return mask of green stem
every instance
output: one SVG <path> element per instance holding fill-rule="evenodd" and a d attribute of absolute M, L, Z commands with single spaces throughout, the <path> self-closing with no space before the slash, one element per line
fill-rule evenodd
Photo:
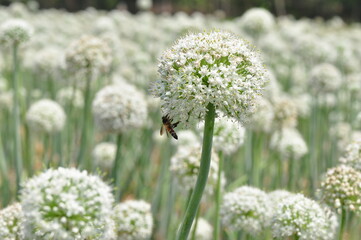
<path fill-rule="evenodd" d="M 200 209 L 198 208 L 195 220 L 193 226 L 192 234 L 191 236 L 191 240 L 197 240 L 196 237 L 198 222 L 200 213 Z"/>
<path fill-rule="evenodd" d="M 16 187 L 17 193 L 20 189 L 20 186 L 22 178 L 22 171 L 23 167 L 21 150 L 20 133 L 20 122 L 19 99 L 19 90 L 17 74 L 18 69 L 18 65 L 17 54 L 18 44 L 14 42 L 13 51 L 13 70 L 12 74 L 13 92 L 13 110 L 14 132 L 14 154 L 16 173 Z"/>
<path fill-rule="evenodd" d="M 81 142 L 79 154 L 77 160 L 77 162 L 78 166 L 82 165 L 82 167 L 87 168 L 90 170 L 89 164 L 84 164 L 84 156 L 88 146 L 88 117 L 90 113 L 90 87 L 91 77 L 89 73 L 86 80 L 85 98 L 84 107 L 82 126 L 81 141 Z"/>
<path fill-rule="evenodd" d="M 112 177 L 114 181 L 114 186 L 116 187 L 115 194 L 115 200 L 118 201 L 120 200 L 120 192 L 119 179 L 119 174 L 121 159 L 120 160 L 121 150 L 122 136 L 123 135 L 119 134 L 117 136 L 117 146 L 116 153 L 113 170 L 112 171 Z"/>
<path fill-rule="evenodd" d="M 194 219 L 202 197 L 207 181 L 210 167 L 211 157 L 212 142 L 213 138 L 213 134 L 215 115 L 215 108 L 213 104 L 209 103 L 207 107 L 208 112 L 205 117 L 205 124 L 203 138 L 203 142 L 200 168 L 195 187 L 188 206 L 183 220 L 180 226 L 177 236 L 177 240 L 186 240 L 188 236 Z"/>
<path fill-rule="evenodd" d="M 344 239 L 343 238 L 345 228 L 346 218 L 346 211 L 343 207 L 342 209 L 340 223 L 339 237 L 337 238 L 340 240 Z"/>
<path fill-rule="evenodd" d="M 219 218 L 220 212 L 220 208 L 222 195 L 221 182 L 221 175 L 223 168 L 223 153 L 221 150 L 219 153 L 219 164 L 217 180 L 216 193 L 216 203 L 215 218 L 214 227 L 215 225 L 214 234 L 213 240 L 217 240 L 219 239 L 220 231 L 220 216 Z"/>

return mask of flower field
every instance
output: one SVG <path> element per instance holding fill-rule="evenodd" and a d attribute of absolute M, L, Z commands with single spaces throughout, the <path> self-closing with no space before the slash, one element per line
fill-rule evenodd
<path fill-rule="evenodd" d="M 0 240 L 302 240 L 359 240 L 361 230 L 361 23 L 347 23 L 336 17 L 329 19 L 296 19 L 291 16 L 275 17 L 265 9 L 253 8 L 234 19 L 226 19 L 220 13 L 211 15 L 196 13 L 155 14 L 149 11 L 143 11 L 135 15 L 119 10 L 107 12 L 90 8 L 76 13 L 53 9 L 39 10 L 35 7 L 16 3 L 0 9 Z"/>

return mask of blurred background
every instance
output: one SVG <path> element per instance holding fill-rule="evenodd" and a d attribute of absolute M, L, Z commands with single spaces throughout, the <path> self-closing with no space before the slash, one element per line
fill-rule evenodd
<path fill-rule="evenodd" d="M 105 10 L 117 9 L 127 9 L 134 14 L 139 11 L 139 4 L 150 4 L 152 11 L 156 13 L 165 12 L 171 12 L 184 11 L 188 13 L 199 12 L 206 13 L 223 12 L 226 17 L 231 17 L 240 16 L 243 12 L 252 7 L 262 7 L 267 9 L 277 15 L 291 14 L 297 18 L 304 17 L 309 17 L 313 18 L 319 16 L 327 19 L 337 15 L 348 21 L 357 21 L 361 20 L 361 0 L 305 0 L 301 1 L 297 0 L 211 0 L 46 0 L 30 1 L 25 0 L 16 2 L 22 2 L 28 4 L 38 5 L 40 9 L 55 8 L 65 9 L 69 11 L 77 11 L 92 7 Z M 8 5 L 16 1 L 6 0 L 0 0 L 0 5 Z"/>

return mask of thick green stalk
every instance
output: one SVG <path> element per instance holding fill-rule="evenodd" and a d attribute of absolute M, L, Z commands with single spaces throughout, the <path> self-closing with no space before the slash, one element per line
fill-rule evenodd
<path fill-rule="evenodd" d="M 205 117 L 205 124 L 203 138 L 203 142 L 200 168 L 198 176 L 194 190 L 190 200 L 183 220 L 180 226 L 177 236 L 177 240 L 185 240 L 187 239 L 194 219 L 198 208 L 207 182 L 210 166 L 211 158 L 211 154 L 213 135 L 215 115 L 215 108 L 213 104 L 209 103 L 207 107 L 208 112 Z"/>
<path fill-rule="evenodd" d="M 346 211 L 343 207 L 342 205 L 342 209 L 340 221 L 340 226 L 338 240 L 343 240 L 344 230 L 345 230 L 346 218 Z"/>
<path fill-rule="evenodd" d="M 218 240 L 220 236 L 220 208 L 222 195 L 221 182 L 221 175 L 223 167 L 223 153 L 221 150 L 219 153 L 219 166 L 217 179 L 216 194 L 216 201 L 215 218 L 214 227 L 215 225 L 214 231 L 214 235 L 213 239 L 216 240 Z"/>
<path fill-rule="evenodd" d="M 13 49 L 13 70 L 12 74 L 13 92 L 13 112 L 14 130 L 13 135 L 14 133 L 14 156 L 16 172 L 16 187 L 17 193 L 20 189 L 20 186 L 22 178 L 22 168 L 23 170 L 22 154 L 20 136 L 20 126 L 19 95 L 19 90 L 17 74 L 18 69 L 18 65 L 17 54 L 18 44 L 14 42 Z"/>
<path fill-rule="evenodd" d="M 81 141 L 80 149 L 77 161 L 78 166 L 80 165 L 84 168 L 90 170 L 89 164 L 84 163 L 85 159 L 85 152 L 87 151 L 88 145 L 88 118 L 90 114 L 90 105 L 91 107 L 90 100 L 91 93 L 90 95 L 91 74 L 88 74 L 86 81 L 85 98 L 83 116 L 82 126 Z"/>
<path fill-rule="evenodd" d="M 119 173 L 121 162 L 121 150 L 122 136 L 123 135 L 119 134 L 117 136 L 117 141 L 116 146 L 117 144 L 116 150 L 116 154 L 114 164 L 114 166 L 112 170 L 112 177 L 114 181 L 114 186 L 116 187 L 115 194 L 115 200 L 118 201 L 120 200 L 120 194 L 119 177 Z"/>

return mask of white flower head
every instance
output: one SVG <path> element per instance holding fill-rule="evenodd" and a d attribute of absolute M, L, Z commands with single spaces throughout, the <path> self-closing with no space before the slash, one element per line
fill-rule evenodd
<path fill-rule="evenodd" d="M 66 64 L 68 71 L 78 76 L 83 77 L 90 73 L 94 76 L 96 76 L 100 73 L 106 72 L 109 70 L 112 60 L 111 50 L 107 43 L 103 40 L 99 38 L 91 36 L 84 36 L 79 39 L 73 42 L 68 48 L 66 52 Z"/>
<path fill-rule="evenodd" d="M 295 102 L 290 97 L 286 96 L 279 96 L 277 97 L 276 97 L 272 100 L 274 113 L 274 124 L 276 128 L 276 129 L 297 127 L 297 124 L 298 110 Z"/>
<path fill-rule="evenodd" d="M 82 108 L 84 105 L 84 99 L 82 91 L 78 89 L 71 87 L 66 87 L 59 90 L 56 95 L 56 100 L 64 107 L 73 105 L 76 108 Z"/>
<path fill-rule="evenodd" d="M 138 128 L 144 126 L 147 116 L 147 104 L 143 93 L 138 90 L 133 86 L 124 82 L 125 83 L 111 85 L 104 87 L 97 93 L 93 102 L 93 114 L 95 121 L 97 127 L 102 131 L 110 133 L 120 133 L 125 131 L 130 128 Z"/>
<path fill-rule="evenodd" d="M 238 122 L 234 119 L 225 117 L 222 117 L 215 120 L 213 135 L 213 147 L 215 151 L 222 151 L 224 154 L 229 155 L 237 151 L 242 144 L 243 146 L 245 135 L 245 130 L 243 126 Z M 200 125 L 200 129 L 203 133 L 204 125 L 204 121 Z"/>
<path fill-rule="evenodd" d="M 268 194 L 269 197 L 271 202 L 273 205 L 273 209 L 275 210 L 278 204 L 286 198 L 293 196 L 294 196 L 294 194 L 286 190 L 276 190 L 269 193 Z"/>
<path fill-rule="evenodd" d="M 201 149 L 202 148 L 198 145 L 194 146 L 180 146 L 177 151 L 171 159 L 170 170 L 177 182 L 180 187 L 180 190 L 186 194 L 195 187 L 195 183 L 200 169 Z M 205 190 L 205 195 L 210 196 L 214 194 L 215 192 L 218 176 L 219 159 L 217 155 L 213 151 L 211 162 L 207 183 Z M 223 188 L 225 184 L 225 179 L 222 173 L 221 180 L 221 187 Z"/>
<path fill-rule="evenodd" d="M 248 10 L 247 10 L 242 16 L 240 20 L 241 27 L 243 31 L 252 36 L 256 36 L 256 37 L 260 35 L 268 32 L 272 29 L 275 24 L 274 16 L 267 10 L 263 8 L 252 8 Z"/>
<path fill-rule="evenodd" d="M 110 170 L 113 166 L 114 160 L 115 162 L 116 150 L 116 144 L 107 142 L 103 142 L 98 144 L 94 147 L 93 154 L 93 158 L 96 166 L 100 167 L 100 169 L 105 170 Z"/>
<path fill-rule="evenodd" d="M 61 74 L 61 71 L 64 70 L 65 66 L 65 59 L 64 52 L 62 49 L 55 47 L 50 46 L 43 49 L 39 51 L 35 54 L 27 55 L 29 64 L 37 74 L 42 74 L 44 78 L 44 80 L 48 80 L 49 77 L 58 78 L 60 78 Z M 56 79 L 51 79 L 49 80 L 53 81 Z"/>
<path fill-rule="evenodd" d="M 232 34 L 227 32 L 217 31 L 212 31 L 195 34 L 190 34 L 178 40 L 174 46 L 163 53 L 161 57 L 158 70 L 160 74 L 160 79 L 154 83 L 151 90 L 153 94 L 161 99 L 161 104 L 163 112 L 176 121 L 180 121 L 188 127 L 190 122 L 198 120 L 203 120 L 206 113 L 208 104 L 213 104 L 217 110 L 222 111 L 227 117 L 233 117 L 242 122 L 246 120 L 248 114 L 253 111 L 258 98 L 267 80 L 264 68 L 257 52 L 253 49 L 249 47 L 248 43 Z"/>
<path fill-rule="evenodd" d="M 272 220 L 272 228 L 273 236 L 277 238 L 284 238 L 297 236 L 301 240 L 332 240 L 335 236 L 335 229 L 330 229 L 331 222 L 328 215 L 320 205 L 314 201 L 305 197 L 301 194 L 296 194 L 296 195 L 288 197 L 281 201 L 276 210 Z"/>
<path fill-rule="evenodd" d="M 151 208 L 150 204 L 142 200 L 127 200 L 126 202 L 120 203 L 114 207 L 112 217 L 115 223 L 115 232 L 117 240 L 146 240 L 150 238 L 152 233 L 153 223 L 153 218 L 151 212 Z"/>
<path fill-rule="evenodd" d="M 63 109 L 58 103 L 53 101 L 49 99 L 41 99 L 31 105 L 27 112 L 26 116 L 26 120 L 30 127 L 30 129 L 36 132 L 51 133 L 58 132 L 62 130 L 64 126 L 66 118 L 65 113 Z"/>
<path fill-rule="evenodd" d="M 21 206 L 18 202 L 9 206 L 4 209 L 0 210 L 0 239 L 7 240 L 22 240 L 24 239 L 23 230 L 22 223 L 23 225 L 23 218 L 24 218 Z"/>
<path fill-rule="evenodd" d="M 359 214 L 361 213 L 361 173 L 357 171 L 351 167 L 343 165 L 333 168 L 329 169 L 326 174 L 322 182 L 320 187 L 319 192 L 321 196 L 321 200 L 325 202 L 329 206 L 334 209 L 339 213 L 343 210 L 349 210 Z"/>
<path fill-rule="evenodd" d="M 299 132 L 296 128 L 284 128 L 279 131 L 275 131 L 272 135 L 270 145 L 270 147 L 280 153 L 281 157 L 285 159 L 289 159 L 289 158 L 297 160 L 304 156 L 304 155 L 308 153 L 308 148 L 306 143 L 303 138 Z"/>
<path fill-rule="evenodd" d="M 111 188 L 106 184 L 97 176 L 90 175 L 85 171 L 81 171 L 74 169 L 59 168 L 55 170 L 51 169 L 37 176 L 32 178 L 25 183 L 21 192 L 21 202 L 25 219 L 24 225 L 26 239 L 42 240 L 67 240 L 71 239 L 75 240 L 92 239 L 97 240 L 108 239 L 109 227 L 111 227 L 110 221 L 110 217 L 114 200 L 111 192 Z"/>
<path fill-rule="evenodd" d="M 0 43 L 3 43 L 7 45 L 10 44 L 19 44 L 25 42 L 29 40 L 33 32 L 33 28 L 25 21 L 20 19 L 9 19 L 1 24 L 0 27 Z"/>
<path fill-rule="evenodd" d="M 342 83 L 342 76 L 340 72 L 336 67 L 331 64 L 327 63 L 324 63 L 317 65 L 311 70 L 309 84 L 313 93 L 316 94 L 323 93 L 327 93 L 334 92 L 339 89 Z"/>
<path fill-rule="evenodd" d="M 263 191 L 259 189 L 252 187 L 247 186 L 243 186 L 235 190 L 224 195 L 223 200 L 221 207 L 221 212 L 222 224 L 232 230 L 237 231 L 241 230 L 253 235 L 256 235 L 262 232 L 265 228 L 269 226 L 271 219 L 272 214 L 271 205 L 268 195 Z"/>
<path fill-rule="evenodd" d="M 358 138 L 350 143 L 350 144 L 346 146 L 346 149 L 343 157 L 340 158 L 340 162 L 343 164 L 350 166 L 359 171 L 361 171 L 361 138 Z"/>
<path fill-rule="evenodd" d="M 211 240 L 213 236 L 213 228 L 211 224 L 206 220 L 203 218 L 198 218 L 197 222 L 195 235 L 195 239 L 200 240 Z M 190 232 L 192 233 L 194 230 L 195 221 L 194 221 Z M 188 239 L 191 239 L 190 235 Z"/>
<path fill-rule="evenodd" d="M 246 123 L 246 127 L 248 127 L 255 131 L 262 131 L 267 133 L 271 131 L 273 126 L 272 125 L 274 118 L 275 113 L 274 113 L 272 104 L 265 98 L 261 97 L 259 100 L 259 103 L 255 110 L 255 112 L 251 115 L 249 120 Z"/>

